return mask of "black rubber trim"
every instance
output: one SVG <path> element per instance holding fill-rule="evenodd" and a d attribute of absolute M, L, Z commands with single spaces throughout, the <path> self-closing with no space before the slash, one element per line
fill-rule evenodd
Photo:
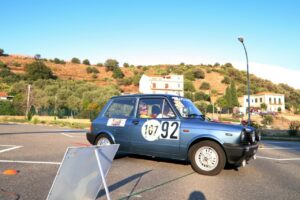
<path fill-rule="evenodd" d="M 245 145 L 233 144 L 229 144 L 225 143 L 223 146 L 225 150 L 227 157 L 227 162 L 230 164 L 239 164 L 243 162 L 243 160 L 249 161 L 256 153 L 258 148 L 258 143 L 251 145 Z"/>

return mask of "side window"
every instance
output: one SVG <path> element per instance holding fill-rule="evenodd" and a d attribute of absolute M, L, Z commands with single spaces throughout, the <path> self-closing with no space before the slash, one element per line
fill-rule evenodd
<path fill-rule="evenodd" d="M 106 117 L 111 118 L 129 118 L 134 116 L 134 110 L 136 102 L 136 99 L 134 98 L 125 98 L 121 99 L 115 99 L 107 110 L 105 114 Z"/>
<path fill-rule="evenodd" d="M 176 116 L 169 104 L 165 99 L 164 101 L 162 111 L 162 113 L 161 114 L 157 116 L 157 118 L 161 118 L 168 119 L 176 118 Z"/>
<path fill-rule="evenodd" d="M 157 116 L 161 115 L 163 104 L 163 99 L 156 99 L 152 98 L 150 99 L 142 99 L 139 101 L 137 117 L 140 118 L 157 118 Z"/>

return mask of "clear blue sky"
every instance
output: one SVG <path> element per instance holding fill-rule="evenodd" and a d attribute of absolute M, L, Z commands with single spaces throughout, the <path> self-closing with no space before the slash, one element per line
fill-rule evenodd
<path fill-rule="evenodd" d="M 56 57 L 68 60 L 73 57 L 88 58 L 94 63 L 103 62 L 108 58 L 115 58 L 122 62 L 126 61 L 135 64 L 155 64 L 186 62 L 184 63 L 245 62 L 245 56 L 241 45 L 236 38 L 241 35 L 245 37 L 245 41 L 251 62 L 278 66 L 293 70 L 300 70 L 300 1 L 282 0 L 264 1 L 260 0 L 236 1 L 199 0 L 195 1 L 185 0 L 178 1 L 174 0 L 76 0 L 45 0 L 41 1 L 27 0 L 0 0 L 1 16 L 0 35 L 0 45 L 7 53 L 31 55 L 38 53 L 47 58 L 52 58 Z"/>

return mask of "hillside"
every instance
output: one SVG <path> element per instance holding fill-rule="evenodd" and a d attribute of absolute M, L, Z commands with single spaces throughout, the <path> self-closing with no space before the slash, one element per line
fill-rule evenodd
<path fill-rule="evenodd" d="M 25 67 L 30 64 L 37 61 L 32 57 L 13 55 L 8 55 L 4 56 L 0 56 L 0 63 L 6 67 L 0 67 L 0 89 L 18 97 L 13 102 L 16 111 L 23 113 L 26 106 L 26 89 L 28 80 L 33 85 L 34 89 L 32 106 L 41 112 L 53 113 L 59 110 L 64 113 L 74 114 L 79 113 L 86 116 L 89 110 L 99 110 L 111 95 L 116 95 L 119 93 L 138 93 L 138 85 L 140 77 L 144 74 L 149 75 L 154 75 L 183 74 L 185 78 L 185 95 L 195 101 L 201 110 L 211 110 L 211 100 L 211 93 L 214 93 L 214 100 L 221 100 L 215 105 L 222 107 L 222 98 L 227 88 L 233 82 L 235 83 L 237 96 L 240 97 L 246 94 L 246 72 L 235 69 L 230 63 L 210 65 L 189 65 L 182 63 L 178 65 L 135 66 L 132 65 L 124 67 L 118 67 L 118 63 L 114 60 L 116 66 L 110 70 L 102 64 L 97 65 L 78 64 L 57 59 L 56 60 L 40 59 L 58 78 L 57 80 L 31 80 L 26 77 Z M 300 90 L 297 90 L 285 84 L 275 84 L 270 81 L 251 75 L 251 93 L 266 92 L 280 93 L 285 95 L 286 103 L 286 109 L 296 113 L 300 113 Z M 58 102 L 53 98 L 54 96 L 60 101 Z"/>

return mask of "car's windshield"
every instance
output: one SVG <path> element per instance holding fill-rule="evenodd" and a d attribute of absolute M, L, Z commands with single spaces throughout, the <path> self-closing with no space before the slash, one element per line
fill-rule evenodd
<path fill-rule="evenodd" d="M 203 115 L 198 109 L 192 102 L 191 100 L 185 98 L 177 97 L 172 97 L 172 102 L 182 117 L 187 118 L 201 118 L 205 117 Z"/>

